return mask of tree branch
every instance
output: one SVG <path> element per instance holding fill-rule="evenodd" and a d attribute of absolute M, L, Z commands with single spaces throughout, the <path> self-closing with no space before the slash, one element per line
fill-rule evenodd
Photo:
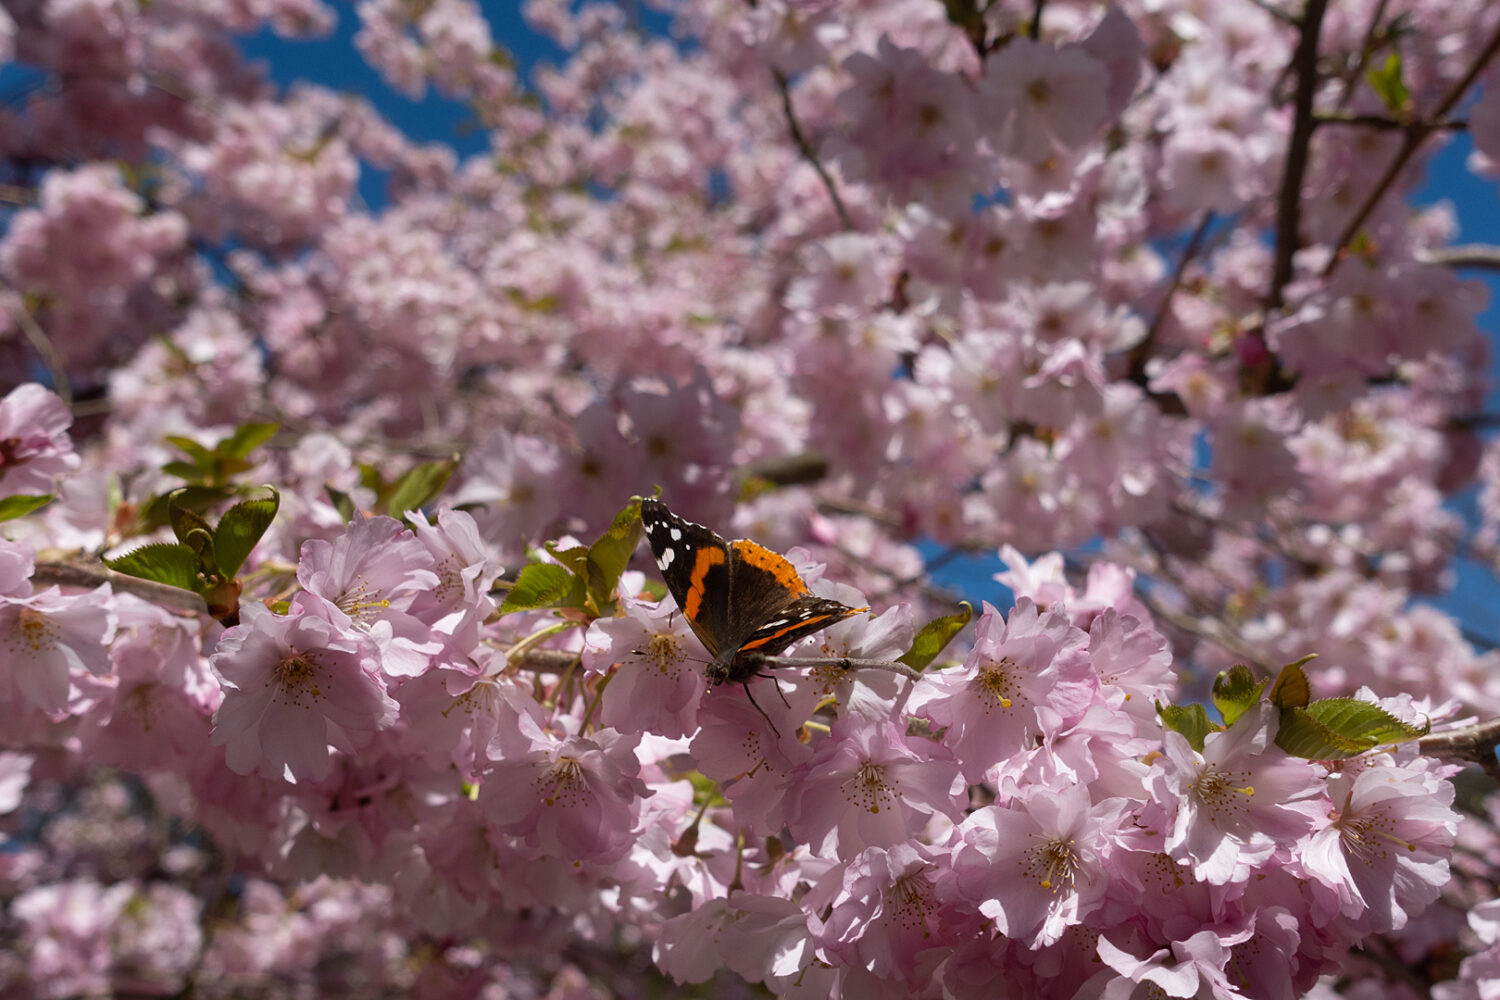
<path fill-rule="evenodd" d="M 1467 244 L 1450 246 L 1427 251 L 1418 258 L 1424 262 L 1457 268 L 1470 267 L 1492 270 L 1500 270 L 1500 246 L 1481 244 Z"/>
<path fill-rule="evenodd" d="M 1276 19 L 1293 26 L 1300 27 L 1301 23 L 1295 15 L 1274 5 L 1267 0 L 1251 0 L 1249 1 Z"/>
<path fill-rule="evenodd" d="M 1417 740 L 1418 751 L 1425 755 L 1480 764 L 1491 777 L 1500 782 L 1500 764 L 1496 758 L 1496 749 L 1500 744 L 1500 719 L 1495 719 L 1459 729 L 1427 736 Z"/>
<path fill-rule="evenodd" d="M 1172 274 L 1162 300 L 1142 341 L 1128 351 L 1129 366 L 1132 379 L 1144 385 L 1146 364 L 1151 357 L 1155 339 L 1170 310 L 1171 301 L 1180 287 L 1186 271 L 1201 251 L 1204 240 L 1214 218 L 1214 212 L 1206 212 L 1187 243 Z"/>
<path fill-rule="evenodd" d="M 1333 250 L 1322 273 L 1323 278 L 1331 276 L 1341 261 L 1343 253 L 1405 166 L 1433 129 L 1414 124 L 1406 133 L 1403 145 L 1333 246 Z M 1452 86 L 1429 116 L 1425 116 L 1427 121 L 1440 121 L 1454 107 L 1500 48 L 1500 25 L 1462 78 Z"/>
<path fill-rule="evenodd" d="M 1376 38 L 1388 4 L 1388 0 L 1378 0 L 1366 30 L 1355 65 L 1343 78 L 1343 88 L 1336 105 L 1340 109 L 1346 107 L 1353 94 L 1354 88 L 1376 47 Z"/>
<path fill-rule="evenodd" d="M 922 679 L 922 674 L 904 663 L 893 661 L 844 657 L 794 657 L 774 656 L 756 652 L 743 653 L 749 663 L 756 667 L 809 667 L 832 666 L 845 670 L 866 669 L 893 673 L 915 681 Z"/>
<path fill-rule="evenodd" d="M 1046 4 L 1046 0 L 1034 0 L 1033 12 L 1030 24 L 1028 30 L 1029 37 L 1034 41 L 1039 39 L 1042 17 Z"/>
<path fill-rule="evenodd" d="M 784 111 L 792 138 L 803 157 L 814 169 L 828 191 L 836 213 L 844 229 L 851 230 L 855 228 L 846 207 L 839 194 L 832 178 L 820 161 L 800 126 L 793 107 L 790 91 L 788 76 L 776 69 L 774 75 L 781 96 Z"/>
<path fill-rule="evenodd" d="M 1386 116 L 1371 114 L 1359 114 L 1340 112 L 1320 112 L 1313 115 L 1316 125 L 1349 125 L 1367 127 L 1390 131 L 1424 130 L 1428 132 L 1441 131 L 1467 131 L 1470 125 L 1466 120 L 1440 119 L 1421 121 L 1404 121 Z"/>
<path fill-rule="evenodd" d="M 118 573 L 101 564 L 64 561 L 43 561 L 36 564 L 32 579 L 35 584 L 93 588 L 108 582 L 114 591 L 130 593 L 156 605 L 181 612 L 208 614 L 208 608 L 202 597 L 197 593 L 154 581 Z"/>
<path fill-rule="evenodd" d="M 1300 212 L 1303 181 L 1307 166 L 1310 143 L 1316 124 L 1312 113 L 1318 83 L 1317 62 L 1321 25 L 1329 0 L 1309 0 L 1300 23 L 1301 36 L 1294 59 L 1297 78 L 1294 119 L 1278 203 L 1276 246 L 1271 285 L 1266 296 L 1266 308 L 1273 309 L 1281 307 L 1284 288 L 1293 275 L 1293 256 L 1299 245 Z"/>
<path fill-rule="evenodd" d="M 16 305 L 11 311 L 12 316 L 42 363 L 47 369 L 53 383 L 53 389 L 65 404 L 71 408 L 74 396 L 63 356 L 26 307 L 20 292 L 15 290 Z"/>

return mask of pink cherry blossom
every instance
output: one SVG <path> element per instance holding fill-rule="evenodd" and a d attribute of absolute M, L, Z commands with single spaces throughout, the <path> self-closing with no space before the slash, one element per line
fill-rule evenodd
<path fill-rule="evenodd" d="M 620 664 L 608 678 L 608 686 L 602 695 L 601 722 L 622 732 L 648 731 L 669 737 L 690 736 L 697 728 L 697 706 L 708 685 L 702 668 L 708 657 L 689 630 L 683 615 L 669 602 L 649 603 L 622 596 L 623 617 L 593 622 L 585 639 L 583 663 L 592 672 L 607 673 L 612 665 Z"/>
<path fill-rule="evenodd" d="M 1214 885 L 1243 880 L 1250 867 L 1266 863 L 1277 851 L 1285 851 L 1326 821 L 1330 807 L 1314 765 L 1286 754 L 1270 743 L 1277 724 L 1274 709 L 1263 701 L 1245 712 L 1228 730 L 1208 734 L 1202 754 L 1194 750 L 1179 732 L 1165 732 L 1165 755 L 1153 769 L 1150 784 L 1154 802 L 1170 825 L 1165 847 L 1174 859 L 1191 863 L 1194 875 Z"/>
<path fill-rule="evenodd" d="M 46 494 L 54 491 L 56 478 L 77 468 L 80 463 L 66 431 L 73 420 L 67 408 L 55 394 L 34 383 L 25 383 L 10 391 L 0 402 L 0 496 Z"/>
<path fill-rule="evenodd" d="M 942 746 L 921 740 L 904 738 L 892 724 L 862 726 L 840 721 L 808 761 L 789 776 L 788 825 L 795 835 L 821 853 L 835 852 L 846 859 L 867 847 L 890 847 L 914 836 L 929 817 L 957 818 L 963 808 L 957 764 Z"/>
<path fill-rule="evenodd" d="M 26 596 L 0 596 L 0 676 L 0 698 L 13 703 L 22 699 L 44 712 L 57 713 L 66 707 L 74 680 L 87 674 L 100 675 L 110 672 L 108 646 L 115 634 L 116 619 L 107 602 L 111 589 L 106 583 L 89 594 L 65 596 L 55 587 Z"/>
<path fill-rule="evenodd" d="M 380 667 L 392 676 L 411 676 L 422 672 L 442 645 L 410 611 L 420 596 L 430 593 L 439 581 L 433 570 L 436 561 L 429 550 L 393 518 L 377 517 L 353 521 L 347 532 L 333 543 L 314 538 L 303 545 L 298 577 L 308 592 L 319 595 L 343 618 L 342 627 L 360 630 L 371 637 L 380 650 Z"/>
<path fill-rule="evenodd" d="M 330 746 L 352 754 L 396 720 L 397 705 L 386 693 L 380 680 L 378 652 L 373 642 L 338 623 L 343 615 L 319 598 L 299 597 L 285 616 L 250 604 L 242 609 L 242 623 L 224 634 L 210 661 L 224 686 L 224 699 L 215 714 L 210 744 L 226 747 L 226 764 L 237 774 L 257 772 L 267 779 L 320 780 L 330 772 Z"/>
<path fill-rule="evenodd" d="M 1006 935 L 1036 947 L 1056 943 L 1065 928 L 1080 923 L 1104 902 L 1116 829 L 1122 826 L 1128 802 L 1112 798 L 1094 806 L 1084 785 L 1059 790 L 1037 784 L 1004 806 L 989 806 L 972 813 L 958 829 L 963 842 L 954 864 L 960 890 Z"/>
<path fill-rule="evenodd" d="M 533 706 L 526 706 L 519 696 L 507 700 L 502 717 L 513 723 L 514 731 L 500 730 L 489 746 L 490 763 L 481 780 L 479 805 L 495 828 L 520 839 L 535 853 L 559 852 L 570 860 L 608 864 L 620 860 L 633 844 L 642 800 L 651 793 L 639 776 L 640 764 L 635 754 L 640 734 L 622 734 L 610 729 L 598 729 L 586 738 L 548 732 L 541 725 Z"/>
<path fill-rule="evenodd" d="M 1449 877 L 1448 864 L 1442 855 L 1454 836 L 1457 819 L 1451 804 L 1452 786 L 1422 766 L 1385 766 L 1378 760 L 1330 778 L 1328 790 L 1337 810 L 1328 826 L 1316 833 L 1307 845 L 1304 863 L 1309 875 L 1336 891 L 1340 912 L 1349 919 L 1382 930 L 1400 929 L 1410 917 L 1410 909 L 1420 910 L 1433 900 Z"/>
<path fill-rule="evenodd" d="M 954 752 L 969 780 L 981 780 L 984 773 L 998 762 L 1028 746 L 1037 736 L 1054 731 L 1083 712 L 1094 698 L 1098 683 L 1085 652 L 1087 637 L 1056 610 L 1041 614 L 1030 598 L 1021 598 L 1007 622 L 988 604 L 976 628 L 976 642 L 961 670 L 939 674 L 917 692 L 920 713 L 945 729 L 944 741 Z"/>
<path fill-rule="evenodd" d="M 1108 75 L 1104 67 L 1083 49 L 1058 48 L 1022 36 L 989 58 L 980 90 L 990 117 L 991 139 L 999 152 L 1025 160 L 1035 160 L 1080 146 L 1101 125 L 1105 116 Z"/>

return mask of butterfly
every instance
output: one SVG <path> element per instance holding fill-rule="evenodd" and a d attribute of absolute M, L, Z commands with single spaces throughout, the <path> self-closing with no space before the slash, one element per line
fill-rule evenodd
<path fill-rule="evenodd" d="M 657 499 L 644 499 L 641 504 L 641 516 L 647 538 L 667 586 L 695 635 L 714 658 L 704 672 L 711 686 L 729 682 L 745 683 L 758 673 L 761 659 L 747 654 L 776 655 L 798 640 L 848 617 L 870 610 L 815 596 L 785 556 L 747 539 L 728 541 L 709 528 L 676 515 Z"/>

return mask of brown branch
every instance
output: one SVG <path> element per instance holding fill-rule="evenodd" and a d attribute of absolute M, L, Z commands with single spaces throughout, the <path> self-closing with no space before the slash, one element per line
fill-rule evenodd
<path fill-rule="evenodd" d="M 1419 259 L 1427 263 L 1457 268 L 1470 267 L 1492 270 L 1500 270 L 1500 246 L 1480 244 L 1450 246 L 1427 251 L 1421 254 Z"/>
<path fill-rule="evenodd" d="M 738 471 L 743 479 L 763 480 L 778 486 L 801 485 L 820 481 L 828 476 L 829 464 L 827 458 L 814 452 L 803 452 L 791 455 L 779 455 L 762 458 L 741 467 Z"/>
<path fill-rule="evenodd" d="M 1144 385 L 1146 365 L 1156 338 L 1170 310 L 1171 301 L 1180 287 L 1188 267 L 1201 251 L 1204 240 L 1214 218 L 1214 212 L 1206 212 L 1191 236 L 1179 259 L 1166 289 L 1161 303 L 1147 330 L 1145 337 L 1128 352 L 1129 368 L 1133 379 Z"/>
<path fill-rule="evenodd" d="M 1293 26 L 1300 27 L 1301 22 L 1295 15 L 1274 5 L 1266 0 L 1250 0 L 1250 2 L 1275 18 Z"/>
<path fill-rule="evenodd" d="M 565 650 L 549 649 L 534 649 L 529 651 L 518 661 L 513 661 L 510 666 L 523 670 L 544 674 L 562 674 L 580 661 L 580 653 Z"/>
<path fill-rule="evenodd" d="M 828 192 L 839 220 L 846 231 L 855 229 L 847 209 L 839 194 L 832 178 L 820 161 L 800 126 L 793 107 L 788 76 L 776 69 L 773 73 L 780 92 L 784 111 L 792 138 L 803 157 L 815 170 Z"/>
<path fill-rule="evenodd" d="M 208 614 L 208 608 L 203 598 L 197 593 L 161 583 L 118 573 L 101 564 L 65 561 L 43 561 L 37 563 L 32 579 L 35 584 L 90 588 L 109 583 L 114 591 L 130 593 L 153 604 L 175 611 L 202 614 Z"/>
<path fill-rule="evenodd" d="M 812 667 L 831 666 L 846 670 L 866 669 L 893 673 L 915 681 L 922 679 L 922 674 L 905 664 L 897 661 L 843 657 L 796 657 L 774 656 L 756 652 L 744 653 L 748 663 L 756 667 Z"/>
<path fill-rule="evenodd" d="M 1316 125 L 1347 125 L 1367 127 L 1389 131 L 1408 131 L 1416 129 L 1430 132 L 1441 131 L 1467 131 L 1470 125 L 1466 120 L 1440 119 L 1419 122 L 1400 120 L 1383 115 L 1336 112 L 1321 112 L 1314 115 Z"/>
<path fill-rule="evenodd" d="M 1345 250 L 1421 144 L 1432 132 L 1432 128 L 1415 125 L 1405 133 L 1403 145 L 1333 246 L 1333 250 L 1321 276 L 1326 279 L 1336 270 Z M 1500 48 L 1500 25 L 1495 31 L 1463 77 L 1452 86 L 1425 121 L 1436 121 L 1443 119 L 1458 102 Z"/>
<path fill-rule="evenodd" d="M 1180 611 L 1165 605 L 1149 592 L 1137 586 L 1136 595 L 1147 607 L 1154 616 L 1190 634 L 1224 648 L 1238 660 L 1261 669 L 1265 673 L 1274 676 L 1282 666 L 1263 659 L 1249 646 L 1234 636 L 1217 620 Z"/>
<path fill-rule="evenodd" d="M 1379 0 L 1368 24 L 1355 65 L 1344 77 L 1342 91 L 1335 105 L 1339 108 L 1346 107 L 1353 94 L 1354 88 L 1376 47 L 1376 38 L 1388 4 L 1388 0 Z"/>
<path fill-rule="evenodd" d="M 11 314 L 50 375 L 53 383 L 53 389 L 66 405 L 71 408 L 74 398 L 63 355 L 27 309 L 18 290 L 16 296 L 16 305 Z"/>
<path fill-rule="evenodd" d="M 1031 22 L 1028 31 L 1029 37 L 1034 41 L 1039 39 L 1043 13 L 1046 5 L 1046 0 L 1035 0 Z"/>
<path fill-rule="evenodd" d="M 1417 741 L 1418 751 L 1424 755 L 1480 764 L 1491 777 L 1500 782 L 1500 764 L 1496 758 L 1496 750 L 1500 743 L 1500 718 L 1458 729 L 1426 736 Z"/>
<path fill-rule="evenodd" d="M 1300 21 L 1301 36 L 1294 59 L 1297 79 L 1294 119 L 1278 203 L 1276 247 L 1271 284 L 1266 297 L 1267 309 L 1281 307 L 1283 291 L 1293 274 L 1293 255 L 1298 248 L 1302 186 L 1307 166 L 1311 139 L 1315 128 L 1313 106 L 1318 84 L 1317 61 L 1321 25 L 1329 0 L 1310 0 Z"/>

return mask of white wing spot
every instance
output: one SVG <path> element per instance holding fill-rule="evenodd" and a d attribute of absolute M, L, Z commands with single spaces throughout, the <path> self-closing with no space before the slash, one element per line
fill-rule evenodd
<path fill-rule="evenodd" d="M 682 533 L 679 528 L 673 527 L 670 532 L 670 535 L 673 541 L 680 541 L 682 538 Z"/>
<path fill-rule="evenodd" d="M 671 548 L 665 548 L 658 559 L 659 567 L 664 571 L 671 565 L 675 558 L 675 550 Z"/>

